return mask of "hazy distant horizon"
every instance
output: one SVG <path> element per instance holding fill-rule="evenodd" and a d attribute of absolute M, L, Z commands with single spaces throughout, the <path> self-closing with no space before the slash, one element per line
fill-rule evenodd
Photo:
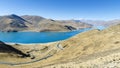
<path fill-rule="evenodd" d="M 120 4 L 119 5 L 120 1 L 120 0 L 0 0 L 0 16 L 5 15 L 14 14 L 21 15 L 19 16 L 24 15 L 35 15 L 44 17 L 49 19 L 49 18 L 57 20 L 62 20 L 79 19 L 96 20 L 109 20 L 120 19 L 120 12 L 119 14 L 120 10 L 119 8 Z"/>
<path fill-rule="evenodd" d="M 116 20 L 120 20 L 120 18 L 118 19 L 109 19 L 105 20 L 101 19 L 94 19 L 90 18 L 92 19 L 88 18 L 90 19 L 82 18 L 76 18 L 72 19 L 74 18 L 68 19 L 59 19 L 49 18 L 39 15 L 34 15 L 28 14 L 28 16 L 39 16 L 47 19 L 60 20 L 85 20 L 98 21 L 111 21 Z M 0 15 L 1 16 L 13 15 L 11 14 L 7 14 L 3 15 Z M 22 15 L 14 14 L 20 16 L 25 16 L 23 15 Z M 26 13 L 25 15 L 27 15 Z"/>

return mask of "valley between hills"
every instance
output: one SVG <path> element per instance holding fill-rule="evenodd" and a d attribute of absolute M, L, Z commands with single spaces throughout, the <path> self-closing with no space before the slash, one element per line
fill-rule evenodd
<path fill-rule="evenodd" d="M 3 68 L 106 68 L 104 67 L 113 68 L 119 68 L 120 66 L 120 24 L 116 24 L 118 25 L 111 26 L 103 30 L 100 30 L 96 29 L 84 32 L 76 35 L 68 39 L 61 41 L 49 43 L 43 44 L 7 44 L 1 41 L 0 44 L 0 67 Z"/>

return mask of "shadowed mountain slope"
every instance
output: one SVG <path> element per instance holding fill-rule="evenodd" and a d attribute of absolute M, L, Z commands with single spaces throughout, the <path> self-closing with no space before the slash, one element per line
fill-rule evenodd
<path fill-rule="evenodd" d="M 32 24 L 22 18 L 16 15 L 12 14 L 13 15 L 1 16 L 0 19 L 0 30 L 3 31 L 16 31 L 27 30 L 30 26 Z"/>
<path fill-rule="evenodd" d="M 14 32 L 21 31 L 35 31 L 39 32 L 43 31 L 41 32 L 48 31 L 68 31 L 75 30 L 79 28 L 81 29 L 82 28 L 88 28 L 92 27 L 92 25 L 80 22 L 80 23 L 73 22 L 69 21 L 68 20 L 66 24 L 64 21 L 60 21 L 49 19 L 44 18 L 39 16 L 29 16 L 31 15 L 18 16 L 14 14 L 11 15 L 1 16 L 0 17 L 0 31 L 10 31 L 8 32 L 12 31 L 16 31 Z"/>
<path fill-rule="evenodd" d="M 89 28 L 93 26 L 91 25 L 86 23 L 82 23 L 82 22 L 77 23 L 71 20 L 67 21 L 69 20 L 63 20 L 65 21 L 59 20 L 48 19 L 38 16 L 34 16 L 27 15 L 23 16 L 20 16 L 24 19 L 27 20 L 33 24 L 35 25 L 33 26 L 40 29 L 36 29 L 39 31 L 69 31 L 79 29 L 85 28 Z"/>
<path fill-rule="evenodd" d="M 29 56 L 28 55 L 17 49 L 11 46 L 4 43 L 0 41 L 0 53 L 6 53 L 11 54 L 11 53 L 20 55 L 25 57 Z"/>

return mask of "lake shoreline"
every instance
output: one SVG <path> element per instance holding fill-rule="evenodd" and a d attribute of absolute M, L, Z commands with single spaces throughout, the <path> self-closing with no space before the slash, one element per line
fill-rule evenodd
<path fill-rule="evenodd" d="M 86 29 L 92 29 L 94 27 L 89 27 L 91 28 L 82 28 L 74 30 L 62 31 L 41 31 L 35 30 L 37 31 L 30 30 L 18 31 L 0 31 L 1 32 L 9 32 L 7 33 L 16 32 L 14 33 L 21 32 L 69 32 L 81 30 Z"/>
<path fill-rule="evenodd" d="M 10 45 L 15 45 L 15 44 L 18 44 L 18 45 L 48 45 L 48 44 L 54 44 L 55 43 L 63 42 L 63 41 L 67 40 L 75 36 L 79 35 L 80 33 L 77 34 L 67 39 L 64 40 L 54 41 L 53 42 L 47 42 L 47 43 L 11 43 L 11 42 L 3 42 Z M 81 34 L 87 32 L 87 31 L 81 32 Z M 94 30 L 98 30 L 98 29 L 94 29 Z M 91 30 L 88 30 L 91 31 Z M 93 29 L 92 29 L 93 30 Z"/>
<path fill-rule="evenodd" d="M 15 44 L 45 44 L 53 42 L 61 41 L 62 40 L 66 40 L 66 39 L 71 37 L 79 33 L 85 32 L 91 29 L 86 28 L 88 29 L 74 30 L 76 31 L 62 32 L 0 32 L 0 40 L 6 43 L 12 44 L 10 43 Z"/>
<path fill-rule="evenodd" d="M 99 29 L 94 29 L 95 28 L 87 29 L 87 30 L 85 29 L 85 30 L 83 29 L 83 32 L 78 32 L 78 33 L 76 33 L 76 34 L 68 38 L 65 39 L 57 40 L 55 41 L 55 40 L 54 41 L 47 41 L 47 42 L 31 42 L 31 43 L 30 42 L 27 43 L 27 42 L 21 42 L 19 43 L 19 42 L 5 42 L 5 41 L 3 41 L 5 43 L 10 45 L 46 45 L 46 44 L 59 43 L 60 41 L 63 41 L 66 40 L 77 35 L 77 34 L 79 34 L 79 33 L 83 33 L 88 31 L 91 31 L 91 30 L 99 30 Z M 75 31 L 79 31 L 79 30 L 75 30 Z M 70 32 L 74 32 L 74 31 L 70 31 Z M 47 32 L 43 32 L 43 33 L 47 33 Z M 11 32 L 10 32 L 11 33 Z M 19 33 L 19 32 L 18 33 Z M 51 32 L 50 33 L 51 33 Z M 36 39 L 37 40 L 37 39 Z M 45 40 L 45 39 L 44 40 Z M 1 40 L 2 41 L 2 40 Z"/>
<path fill-rule="evenodd" d="M 62 41 L 65 41 L 63 40 L 59 41 L 52 42 L 44 43 L 12 43 L 4 42 L 5 44 L 12 45 L 47 45 L 51 44 L 58 43 Z"/>

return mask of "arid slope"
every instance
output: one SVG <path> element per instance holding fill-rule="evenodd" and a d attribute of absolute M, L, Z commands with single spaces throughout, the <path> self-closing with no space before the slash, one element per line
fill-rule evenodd
<path fill-rule="evenodd" d="M 58 52 L 52 53 L 52 56 L 48 58 L 41 61 L 36 62 L 27 64 L 15 65 L 14 66 L 8 65 L 0 65 L 4 68 L 8 67 L 11 68 L 43 68 L 81 68 L 79 67 L 83 68 L 90 67 L 94 68 L 111 67 L 120 67 L 119 64 L 120 66 L 120 23 L 119 25 L 113 26 L 104 30 L 93 30 L 82 33 L 75 36 L 69 39 L 62 41 L 59 42 L 59 46 L 63 46 L 61 47 L 64 48 L 56 51 Z M 50 46 L 54 46 L 58 45 L 56 42 L 55 44 L 51 44 Z M 49 48 L 51 49 L 50 51 L 53 49 Z"/>

